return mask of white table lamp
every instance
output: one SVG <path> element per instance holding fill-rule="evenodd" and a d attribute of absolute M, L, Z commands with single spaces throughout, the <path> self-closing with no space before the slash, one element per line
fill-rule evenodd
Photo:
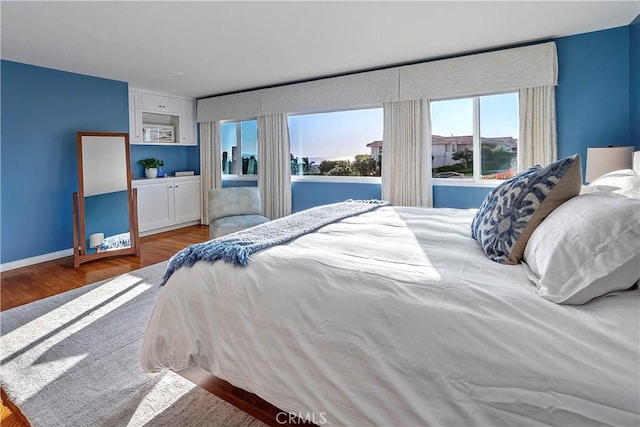
<path fill-rule="evenodd" d="M 586 176 L 584 181 L 590 182 L 603 175 L 612 171 L 632 168 L 632 160 L 634 147 L 630 146 L 616 147 L 611 146 L 599 148 L 587 148 Z"/>
<path fill-rule="evenodd" d="M 102 242 L 104 239 L 104 233 L 94 233 L 89 236 L 89 247 L 94 249 L 100 246 Z"/>

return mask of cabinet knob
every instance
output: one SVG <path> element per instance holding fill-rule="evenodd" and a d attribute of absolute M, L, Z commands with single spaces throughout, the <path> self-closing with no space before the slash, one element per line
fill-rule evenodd
<path fill-rule="evenodd" d="M 174 188 L 178 188 L 178 184 L 177 186 L 176 184 Z"/>

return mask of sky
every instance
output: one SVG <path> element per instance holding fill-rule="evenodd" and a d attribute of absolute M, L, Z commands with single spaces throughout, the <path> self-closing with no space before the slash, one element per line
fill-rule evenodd
<path fill-rule="evenodd" d="M 291 147 L 291 152 L 299 158 L 306 157 L 316 161 L 323 159 L 353 159 L 356 154 L 370 153 L 371 149 L 365 146 L 369 143 L 383 138 L 383 108 L 373 108 L 371 109 L 289 116 L 289 124 Z M 518 93 L 511 93 L 480 97 L 481 125 L 481 136 L 488 137 L 511 136 L 517 139 L 519 130 L 518 117 Z M 447 136 L 471 135 L 473 131 L 473 103 L 471 98 L 431 102 L 431 111 L 432 134 Z M 253 138 L 243 138 L 243 153 L 256 153 L 255 141 L 256 121 L 243 122 L 243 135 L 253 135 Z M 235 143 L 235 125 L 231 123 L 222 126 L 222 140 Z M 223 152 L 227 149 L 223 141 Z"/>
<path fill-rule="evenodd" d="M 517 93 L 493 95 L 480 97 L 480 117 L 481 137 L 493 137 L 510 136 L 518 139 L 519 130 L 518 111 L 518 97 Z M 432 101 L 430 105 L 431 109 L 431 116 L 432 134 L 444 136 L 457 136 L 473 134 L 473 101 L 469 98 L 440 101 Z"/>
<path fill-rule="evenodd" d="M 295 115 L 289 116 L 289 123 L 291 150 L 294 156 L 324 159 L 353 159 L 356 154 L 368 154 L 372 150 L 365 145 L 376 140 L 382 140 L 383 134 L 383 112 L 382 108 L 304 115 Z"/>

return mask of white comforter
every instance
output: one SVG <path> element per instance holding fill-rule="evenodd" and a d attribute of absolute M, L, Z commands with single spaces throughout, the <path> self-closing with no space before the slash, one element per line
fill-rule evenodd
<path fill-rule="evenodd" d="M 602 298 L 582 306 L 557 305 L 535 295 L 520 265 L 506 266 L 489 261 L 469 233 L 473 211 L 387 207 L 327 226 L 295 241 L 254 254 L 250 265 L 244 268 L 218 261 L 212 265 L 201 262 L 175 272 L 160 294 L 143 341 L 141 361 L 144 370 L 181 369 L 197 365 L 243 389 L 253 392 L 281 409 L 333 425 L 417 426 L 594 425 L 638 426 L 640 418 L 640 297 L 630 294 Z"/>

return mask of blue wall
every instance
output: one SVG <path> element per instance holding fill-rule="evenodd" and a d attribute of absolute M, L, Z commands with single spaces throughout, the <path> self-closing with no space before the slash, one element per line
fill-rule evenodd
<path fill-rule="evenodd" d="M 296 212 L 316 206 L 331 203 L 343 201 L 350 199 L 381 199 L 381 188 L 380 184 L 372 183 L 333 183 L 311 182 L 299 182 L 291 182 L 292 200 L 292 212 Z M 227 180 L 223 180 L 223 187 L 232 187 L 257 186 L 257 181 Z"/>
<path fill-rule="evenodd" d="M 632 23 L 629 27 L 629 73 L 630 77 L 629 82 L 629 112 L 630 116 L 629 127 L 629 145 L 633 145 L 637 148 L 640 148 L 640 14 Z"/>
<path fill-rule="evenodd" d="M 128 88 L 126 83 L 48 69 L 7 61 L 1 61 L 1 219 L 1 263 L 7 262 L 71 248 L 73 244 L 72 229 L 72 193 L 78 190 L 76 131 L 128 132 Z"/>
<path fill-rule="evenodd" d="M 486 196 L 492 189 L 491 187 L 466 187 L 444 186 L 433 186 L 433 203 L 434 207 L 465 208 L 478 208 Z"/>
<path fill-rule="evenodd" d="M 377 199 L 381 199 L 381 188 L 380 184 L 370 183 L 337 183 L 301 182 L 292 182 L 292 212 L 295 212 L 319 205 L 344 201 L 348 199 L 356 199 L 360 200 Z"/>
<path fill-rule="evenodd" d="M 578 152 L 581 157 L 584 172 L 587 147 L 605 147 L 609 145 L 623 146 L 630 143 L 629 134 L 629 89 L 630 85 L 629 64 L 629 26 L 556 39 L 559 67 L 559 78 L 556 93 L 557 112 L 558 154 L 560 159 Z"/>
<path fill-rule="evenodd" d="M 136 163 L 140 160 L 148 158 L 157 158 L 164 161 L 163 171 L 167 174 L 173 175 L 176 171 L 193 170 L 199 175 L 199 147 L 195 146 L 191 147 L 177 146 L 139 145 L 130 145 L 133 179 L 145 178 L 144 171 L 144 167 Z M 192 151 L 197 153 L 197 168 L 194 164 Z"/>
<path fill-rule="evenodd" d="M 78 190 L 77 169 L 76 131 L 128 132 L 128 87 L 127 83 L 1 60 L 0 64 L 1 98 L 1 164 L 0 213 L 1 217 L 0 236 L 0 262 L 4 263 L 67 249 L 73 247 L 72 224 L 72 193 Z M 164 146 L 131 146 L 132 169 L 135 177 L 143 176 L 142 166 L 137 165 L 137 160 L 148 157 L 157 157 L 165 160 L 165 171 L 186 170 L 199 171 L 199 147 L 165 147 Z"/>
<path fill-rule="evenodd" d="M 253 187 L 257 186 L 257 181 L 253 180 L 249 181 L 235 180 L 223 180 L 222 185 L 224 187 Z"/>

